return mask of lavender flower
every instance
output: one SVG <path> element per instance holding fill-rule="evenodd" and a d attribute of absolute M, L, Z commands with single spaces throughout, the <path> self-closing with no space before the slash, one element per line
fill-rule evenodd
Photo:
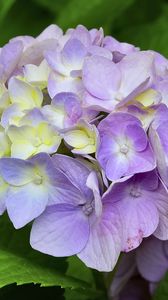
<path fill-rule="evenodd" d="M 147 136 L 142 127 L 138 119 L 131 115 L 126 113 L 112 113 L 99 123 L 98 129 L 100 134 L 100 143 L 97 152 L 97 158 L 102 167 L 105 171 L 107 177 L 111 180 L 116 180 L 122 177 L 128 176 L 147 171 L 154 169 L 156 165 L 154 155 L 150 146 L 148 140 Z"/>
<path fill-rule="evenodd" d="M 70 179 L 73 190 L 75 186 L 78 190 L 75 195 L 71 193 L 71 188 L 67 190 L 65 185 L 61 203 L 53 206 L 49 206 L 41 216 L 37 218 L 33 225 L 30 238 L 32 247 L 42 252 L 56 256 L 67 256 L 77 254 L 81 260 L 85 262 L 86 265 L 99 270 L 109 271 L 113 269 L 119 255 L 121 244 L 120 235 L 118 231 L 120 224 L 116 217 L 115 211 L 110 204 L 102 199 L 100 193 L 98 181 L 95 172 L 90 170 L 84 165 L 78 161 L 72 158 L 64 157 L 60 155 L 53 156 L 54 164 Z M 103 247 L 101 246 L 103 242 Z"/>

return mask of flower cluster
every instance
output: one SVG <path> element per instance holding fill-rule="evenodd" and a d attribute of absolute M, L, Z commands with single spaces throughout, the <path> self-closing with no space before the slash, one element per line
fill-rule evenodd
<path fill-rule="evenodd" d="M 143 51 L 127 43 L 121 43 L 109 36 L 105 36 L 102 29 L 87 29 L 80 25 L 73 29 L 69 29 L 64 35 L 60 28 L 55 25 L 51 25 L 35 38 L 28 36 L 20 36 L 13 39 L 0 50 L 0 168 L 0 214 L 6 210 L 15 228 L 20 228 L 33 221 L 30 238 L 31 246 L 39 251 L 55 256 L 66 256 L 77 255 L 88 266 L 101 271 L 112 271 L 121 252 L 128 252 L 138 247 L 144 238 L 153 235 L 156 240 L 168 240 L 168 72 L 168 60 L 155 51 Z"/>

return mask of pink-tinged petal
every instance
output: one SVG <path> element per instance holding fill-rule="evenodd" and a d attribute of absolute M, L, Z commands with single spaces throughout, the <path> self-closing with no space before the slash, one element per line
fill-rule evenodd
<path fill-rule="evenodd" d="M 156 192 L 155 200 L 156 206 L 159 212 L 159 223 L 157 228 L 154 234 L 158 239 L 164 240 L 168 240 L 168 193 L 167 191 L 161 183 L 159 183 L 159 187 L 157 191 Z"/>
<path fill-rule="evenodd" d="M 99 271 L 103 271 L 108 272 L 113 270 L 116 264 L 121 250 L 120 227 L 120 220 L 118 219 L 118 215 L 115 210 L 116 209 L 112 210 L 108 204 L 104 204 L 103 210 L 103 214 L 99 220 L 90 220 L 91 224 L 89 239 L 86 246 L 78 255 L 78 256 L 87 266 L 98 270 Z"/>
<path fill-rule="evenodd" d="M 147 280 L 151 282 L 157 282 L 161 280 L 165 274 L 168 268 L 168 259 L 167 255 L 165 251 L 165 246 L 168 245 L 168 242 L 163 242 L 152 236 L 148 239 L 144 240 L 140 247 L 137 250 L 136 254 L 136 258 L 138 269 L 142 276 Z"/>
<path fill-rule="evenodd" d="M 123 247 L 123 251 L 127 252 L 132 250 L 138 247 L 142 241 L 143 237 L 147 237 L 149 236 L 154 232 L 158 225 L 159 221 L 159 217 L 157 209 L 150 199 L 144 197 L 144 201 L 138 201 L 138 199 L 131 199 L 127 198 L 120 206 L 119 202 L 117 206 L 121 213 L 121 217 L 123 226 L 123 238 L 122 243 Z"/>
<path fill-rule="evenodd" d="M 76 254 L 82 250 L 85 246 L 87 242 L 89 235 L 89 224 L 88 219 L 81 210 L 76 207 L 69 205 L 56 205 L 48 207 L 44 213 L 38 218 L 34 221 L 32 229 L 30 239 L 31 246 L 35 249 L 39 251 L 50 255 L 62 257 Z"/>
<path fill-rule="evenodd" d="M 31 162 L 20 159 L 14 158 L 1 158 L 0 161 L 0 168 L 2 176 L 6 182 L 7 182 L 11 185 L 20 186 L 24 185 L 32 181 L 32 176 L 34 172 L 34 166 Z"/>
<path fill-rule="evenodd" d="M 106 58 L 99 56 L 93 56 L 85 59 L 83 69 L 83 82 L 85 87 L 89 93 L 94 96 L 101 99 L 108 100 L 110 99 L 113 100 L 114 94 L 119 87 L 121 78 L 121 74 L 119 69 L 118 66 L 111 61 Z"/>
<path fill-rule="evenodd" d="M 122 250 L 126 252 L 134 249 L 138 247 L 144 237 L 147 237 L 154 233 L 159 223 L 159 213 L 155 201 L 155 195 L 157 195 L 157 190 L 147 190 L 144 188 L 143 175 L 136 175 L 127 181 L 113 184 L 111 188 L 107 192 L 103 198 L 103 202 L 109 202 L 113 203 L 114 208 L 118 209 L 118 213 L 120 214 L 123 235 L 122 240 Z M 150 177 L 156 177 L 156 173 L 150 172 Z"/>
<path fill-rule="evenodd" d="M 1 82 L 5 82 L 10 76 L 17 66 L 21 57 L 21 56 L 23 49 L 23 45 L 21 41 L 17 41 L 15 42 L 11 42 L 5 45 L 2 49 L 0 55 L 0 80 Z"/>
<path fill-rule="evenodd" d="M 87 53 L 87 49 L 84 46 L 79 40 L 75 39 L 70 39 L 65 45 L 62 51 L 62 59 L 63 63 L 68 69 L 73 70 L 81 70 L 83 65 L 84 57 L 85 57 Z"/>
<path fill-rule="evenodd" d="M 153 74 L 154 56 L 153 54 L 149 52 L 142 51 L 140 52 L 134 52 L 125 56 L 119 63 L 118 66 L 122 74 L 122 78 L 121 82 L 120 91 L 124 98 L 128 96 L 128 95 L 136 89 L 148 79 L 149 79 L 153 78 Z"/>
<path fill-rule="evenodd" d="M 11 187 L 8 193 L 8 195 L 6 201 L 7 210 L 9 217 L 11 220 L 13 224 L 16 229 L 20 228 L 24 226 L 35 218 L 39 216 L 44 210 L 47 204 L 48 200 L 48 194 L 45 188 L 41 185 L 36 184 L 32 183 L 27 184 L 20 187 Z"/>

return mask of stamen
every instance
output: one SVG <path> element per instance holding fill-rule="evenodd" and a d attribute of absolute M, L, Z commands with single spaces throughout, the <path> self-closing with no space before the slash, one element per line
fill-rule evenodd
<path fill-rule="evenodd" d="M 130 195 L 134 198 L 137 198 L 141 196 L 141 192 L 139 188 L 135 186 L 133 186 L 130 191 Z"/>
<path fill-rule="evenodd" d="M 93 212 L 93 202 L 89 203 L 87 203 L 83 205 L 82 209 L 85 215 L 88 216 Z"/>
<path fill-rule="evenodd" d="M 38 185 L 42 184 L 43 180 L 42 176 L 41 176 L 37 174 L 36 174 L 33 181 L 34 184 Z"/>
<path fill-rule="evenodd" d="M 120 147 L 120 152 L 124 154 L 127 154 L 129 150 L 128 146 L 125 144 Z"/>

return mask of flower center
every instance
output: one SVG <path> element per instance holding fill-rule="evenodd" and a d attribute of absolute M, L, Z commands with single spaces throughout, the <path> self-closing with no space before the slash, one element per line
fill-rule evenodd
<path fill-rule="evenodd" d="M 36 174 L 33 180 L 33 183 L 37 185 L 38 185 L 42 184 L 43 180 L 42 176 L 41 176 L 38 174 Z"/>
<path fill-rule="evenodd" d="M 91 203 L 87 203 L 83 205 L 82 210 L 86 216 L 88 216 L 92 213 L 94 208 L 93 205 L 93 200 Z"/>
<path fill-rule="evenodd" d="M 137 198 L 141 196 L 141 192 L 139 188 L 140 187 L 133 186 L 130 191 L 130 194 L 133 198 Z"/>
<path fill-rule="evenodd" d="M 38 137 L 37 136 L 34 140 L 34 146 L 37 147 L 41 145 L 42 143 L 41 139 Z"/>
<path fill-rule="evenodd" d="M 120 152 L 124 154 L 127 154 L 129 150 L 129 147 L 125 144 L 120 147 Z"/>

